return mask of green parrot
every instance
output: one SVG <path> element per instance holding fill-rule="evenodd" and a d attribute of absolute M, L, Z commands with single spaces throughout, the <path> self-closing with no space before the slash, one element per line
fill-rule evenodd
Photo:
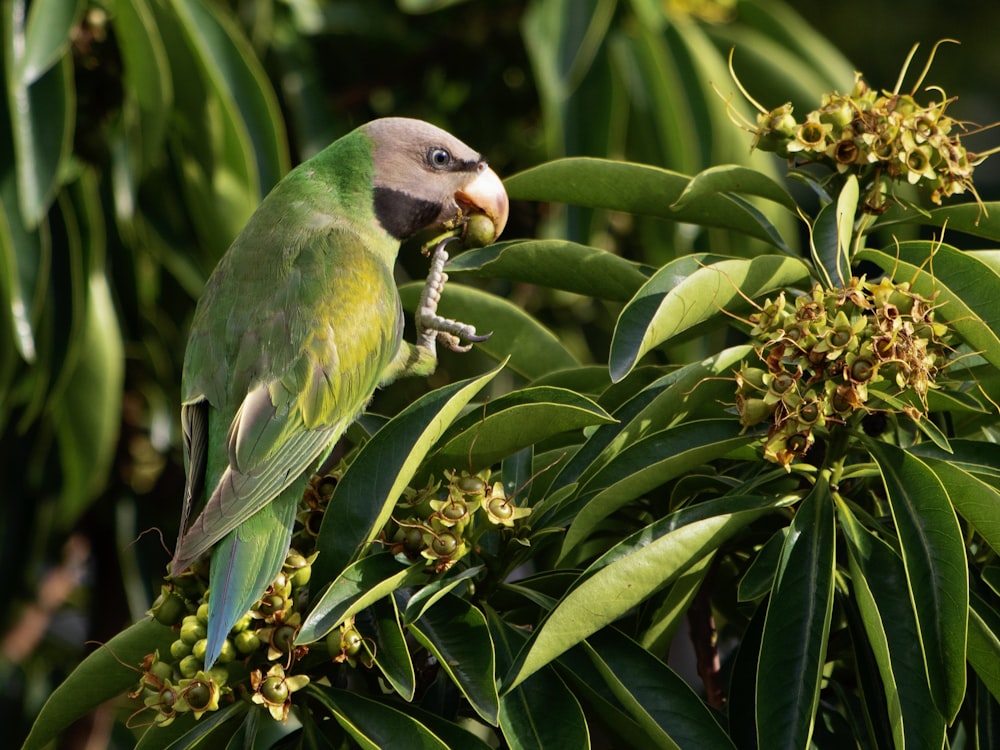
<path fill-rule="evenodd" d="M 495 240 L 507 222 L 508 200 L 501 181 L 479 154 L 448 133 L 423 121 L 384 117 L 357 128 L 290 172 L 264 199 L 211 275 L 195 312 L 185 356 L 182 383 L 182 420 L 186 481 L 180 533 L 169 573 L 176 577 L 211 550 L 206 668 L 213 665 L 230 630 L 263 594 L 281 568 L 288 551 L 297 506 L 310 475 L 368 403 L 376 389 L 404 375 L 428 375 L 435 369 L 437 341 L 462 352 L 481 339 L 473 327 L 437 316 L 436 307 L 444 283 L 445 241 L 438 245 L 416 315 L 418 343 L 402 340 L 403 314 L 392 271 L 402 241 L 425 229 L 449 230 L 480 213 L 492 220 Z M 202 510 L 188 526 L 192 508 L 203 503 Z"/>

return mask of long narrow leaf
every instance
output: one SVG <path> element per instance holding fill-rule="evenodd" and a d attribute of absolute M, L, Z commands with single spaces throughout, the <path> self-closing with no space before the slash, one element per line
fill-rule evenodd
<path fill-rule="evenodd" d="M 768 604 L 760 652 L 756 689 L 756 719 L 758 748 L 808 748 L 813 731 L 825 661 L 833 599 L 834 567 L 834 527 L 833 504 L 828 485 L 821 478 L 810 493 L 799 505 L 781 551 L 781 558 Z"/>
<path fill-rule="evenodd" d="M 969 594 L 966 555 L 960 528 L 946 490 L 940 479 L 928 465 L 911 454 L 887 444 L 873 441 L 868 447 L 881 472 L 899 539 L 912 604 L 914 609 L 932 697 L 938 709 L 949 722 L 955 717 L 963 701 L 966 684 L 965 656 Z"/>

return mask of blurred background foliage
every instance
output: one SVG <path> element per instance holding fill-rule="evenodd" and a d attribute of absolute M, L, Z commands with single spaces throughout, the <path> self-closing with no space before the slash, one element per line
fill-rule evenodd
<path fill-rule="evenodd" d="M 743 163 L 780 176 L 781 160 L 749 151 L 750 136 L 733 125 L 727 108 L 753 116 L 729 77 L 726 57 L 735 46 L 735 68 L 748 91 L 769 109 L 790 100 L 800 112 L 815 108 L 823 91 L 849 91 L 856 65 L 875 87 L 892 88 L 910 45 L 954 36 L 966 46 L 941 50 L 929 80 L 961 99 L 963 115 L 983 123 L 999 120 L 1000 49 L 993 40 L 1000 10 L 988 4 L 909 2 L 905 11 L 889 0 L 826 4 L 746 0 L 231 0 L 2 0 L 5 96 L 0 101 L 0 489 L 4 498 L 1 568 L 11 573 L 3 611 L 0 685 L 2 720 L 21 738 L 44 698 L 85 652 L 85 640 L 105 640 L 147 609 L 172 545 L 184 477 L 177 442 L 179 376 L 190 313 L 214 264 L 265 193 L 290 168 L 357 124 L 385 114 L 433 120 L 486 154 L 500 175 L 509 175 L 553 157 L 581 155 L 630 159 L 690 174 L 715 164 Z M 653 267 L 694 249 L 749 256 L 757 252 L 751 239 L 610 212 L 517 203 L 506 236 L 561 237 L 596 245 Z M 616 311 L 603 302 L 528 286 L 485 282 L 549 326 L 581 362 L 605 363 Z M 405 383 L 379 395 L 374 408 L 390 414 L 429 386 L 483 369 L 475 356 L 446 359 L 432 383 Z M 418 253 L 403 253 L 399 279 L 420 278 L 427 268 Z M 977 186 L 986 199 L 997 195 L 998 174 L 987 165 L 977 172 Z M 718 348 L 696 341 L 678 359 Z"/>

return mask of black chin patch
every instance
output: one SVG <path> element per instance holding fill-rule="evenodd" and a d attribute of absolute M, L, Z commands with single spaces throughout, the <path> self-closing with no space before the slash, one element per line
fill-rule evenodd
<path fill-rule="evenodd" d="M 432 223 L 440 213 L 442 207 L 437 203 L 418 198 L 398 190 L 382 187 L 374 187 L 374 211 L 377 219 L 384 229 L 397 240 L 403 240 L 412 236 Z"/>

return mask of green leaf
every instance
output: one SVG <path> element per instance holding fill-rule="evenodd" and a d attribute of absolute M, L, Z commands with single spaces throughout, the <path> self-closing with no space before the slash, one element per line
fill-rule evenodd
<path fill-rule="evenodd" d="M 311 608 L 296 638 L 297 643 L 310 643 L 322 638 L 349 617 L 399 588 L 425 583 L 426 577 L 424 561 L 414 563 L 407 567 L 402 566 L 390 552 L 384 552 L 365 557 L 350 565 L 322 591 Z"/>
<path fill-rule="evenodd" d="M 489 466 L 522 449 L 539 443 L 555 435 L 579 431 L 586 427 L 613 422 L 613 418 L 593 401 L 566 389 L 544 386 L 524 388 L 488 401 L 481 410 L 476 410 L 457 420 L 440 446 L 429 459 L 429 471 L 435 473 L 439 469 L 471 466 L 476 468 Z"/>
<path fill-rule="evenodd" d="M 339 574 L 341 570 L 371 542 L 388 520 L 397 501 L 425 456 L 448 426 L 481 388 L 493 379 L 502 369 L 502 365 L 481 376 L 457 382 L 424 395 L 383 426 L 359 452 L 338 483 L 328 506 L 317 540 L 317 548 L 323 551 L 313 566 L 313 584 L 321 587 Z"/>
<path fill-rule="evenodd" d="M 552 669 L 543 669 L 533 675 L 521 685 L 500 698 L 499 725 L 505 739 L 512 750 L 543 750 L 547 748 L 578 748 L 585 750 L 591 746 L 586 718 L 577 699 Z M 498 665 L 504 670 L 508 667 L 516 651 L 527 637 L 523 630 L 513 627 L 490 610 L 486 613 L 497 652 Z"/>
<path fill-rule="evenodd" d="M 775 532 L 771 537 L 759 550 L 748 568 L 741 578 L 737 588 L 737 596 L 739 601 L 744 602 L 760 599 L 766 595 L 772 590 L 781 559 L 788 530 L 787 526 Z"/>
<path fill-rule="evenodd" d="M 457 284 L 449 284 L 443 293 L 437 314 L 474 325 L 479 333 L 493 333 L 487 341 L 476 344 L 476 348 L 498 361 L 506 361 L 510 370 L 531 381 L 553 371 L 576 367 L 580 364 L 575 357 L 550 330 L 509 301 L 483 291 Z M 423 282 L 405 284 L 399 289 L 404 309 L 411 312 L 416 309 Z"/>
<path fill-rule="evenodd" d="M 945 487 L 931 468 L 914 455 L 884 443 L 871 441 L 868 447 L 881 472 L 899 539 L 911 600 L 914 609 L 932 697 L 937 708 L 949 722 L 953 720 L 962 704 L 966 686 L 965 656 L 969 592 L 965 548 L 960 528 Z"/>
<path fill-rule="evenodd" d="M 616 324 L 609 359 L 612 378 L 616 383 L 625 377 L 644 354 L 683 332 L 726 311 L 737 314 L 750 308 L 747 301 L 809 280 L 808 266 L 798 259 L 766 254 L 750 260 L 742 259 L 717 260 L 717 256 L 708 257 L 688 256 L 669 263 L 656 272 L 624 308 Z"/>
<path fill-rule="evenodd" d="M 650 614 L 642 619 L 649 622 L 641 631 L 640 645 L 652 654 L 668 654 L 674 637 L 684 621 L 692 602 L 703 584 L 715 555 L 710 553 L 687 569 L 664 591 L 659 593 L 649 601 Z"/>
<path fill-rule="evenodd" d="M 617 422 L 598 427 L 581 448 L 564 466 L 552 484 L 554 489 L 589 477 L 630 444 L 649 434 L 671 425 L 677 418 L 696 419 L 706 417 L 706 406 L 710 410 L 715 399 L 722 400 L 733 393 L 734 383 L 725 381 L 740 365 L 743 359 L 754 351 L 748 346 L 740 346 L 724 350 L 705 360 L 687 365 L 657 379 L 643 388 L 612 413 Z"/>
<path fill-rule="evenodd" d="M 952 505 L 979 532 L 994 551 L 1000 553 L 1000 515 L 997 511 L 1000 506 L 1000 490 L 946 459 L 928 458 L 926 462 L 947 489 Z"/>
<path fill-rule="evenodd" d="M 898 281 L 909 281 L 914 291 L 926 297 L 934 297 L 935 313 L 938 320 L 944 319 L 971 346 L 996 367 L 1000 367 L 1000 307 L 995 303 L 1000 296 L 1000 273 L 974 256 L 948 245 L 925 241 L 901 242 L 890 251 L 864 250 L 858 253 L 857 259 L 872 261 Z"/>
<path fill-rule="evenodd" d="M 479 277 L 498 278 L 538 285 L 607 300 L 628 301 L 647 279 L 648 274 L 643 266 L 600 249 L 568 241 L 553 240 L 514 240 L 495 244 L 462 253 L 451 260 L 446 268 L 449 274 L 466 273 Z M 567 268 L 573 268 L 573 273 L 567 273 Z"/>
<path fill-rule="evenodd" d="M 973 593 L 969 615 L 968 659 L 971 666 L 995 699 L 1000 702 L 1000 614 L 980 596 Z"/>
<path fill-rule="evenodd" d="M 761 197 L 774 202 L 794 212 L 797 204 L 785 187 L 767 175 L 755 169 L 738 165 L 721 165 L 706 169 L 694 176 L 671 208 L 678 210 L 699 199 L 718 193 L 731 193 Z"/>
<path fill-rule="evenodd" d="M 679 511 L 635 533 L 611 549 L 581 574 L 576 585 L 562 597 L 522 649 L 504 682 L 505 691 L 511 690 L 532 674 L 570 648 L 610 623 L 672 581 L 753 520 L 773 510 L 781 501 L 743 497 L 728 497 L 695 506 L 687 512 Z"/>
<path fill-rule="evenodd" d="M 468 568 L 462 569 L 451 568 L 446 574 L 424 586 L 410 597 L 406 604 L 404 619 L 407 624 L 417 621 L 424 613 L 438 601 L 464 582 L 476 577 L 484 570 L 482 564 Z M 475 587 L 469 585 L 470 590 Z"/>
<path fill-rule="evenodd" d="M 17 70 L 24 65 L 26 44 L 24 21 L 25 1 L 17 0 L 13 3 L 14 14 L 10 22 L 4 24 L 5 64 L 8 104 L 11 113 L 18 200 L 22 223 L 29 232 L 36 229 L 46 214 L 58 190 L 60 177 L 71 152 L 75 120 L 76 105 L 71 56 L 65 55 L 30 83 L 18 77 Z"/>
<path fill-rule="evenodd" d="M 498 725 L 499 699 L 497 692 L 494 648 L 485 617 L 481 611 L 465 600 L 449 594 L 427 610 L 417 622 L 409 624 L 409 631 L 435 658 L 476 711 L 485 721 L 494 726 Z"/>
<path fill-rule="evenodd" d="M 23 57 L 19 59 L 20 67 L 16 74 L 24 84 L 29 86 L 61 59 L 69 49 L 73 36 L 73 31 L 84 11 L 85 3 L 81 0 L 34 0 L 29 7 L 23 50 Z"/>
<path fill-rule="evenodd" d="M 927 212 L 903 205 L 892 205 L 889 209 L 871 229 L 875 230 L 901 223 L 941 227 L 947 226 L 947 232 L 956 231 L 1000 243 L 1000 223 L 995 217 L 1000 216 L 1000 202 L 985 202 L 981 207 L 977 202 L 972 202 L 939 207 Z"/>
<path fill-rule="evenodd" d="M 59 524 L 68 529 L 73 525 L 92 499 L 105 487 L 118 444 L 120 430 L 125 359 L 124 347 L 111 293 L 102 271 L 91 275 L 89 281 L 88 302 L 81 334 L 82 351 L 55 412 L 55 426 L 63 475 L 62 491 L 59 500 Z"/>
<path fill-rule="evenodd" d="M 138 683 L 138 667 L 146 655 L 157 650 L 165 652 L 176 638 L 176 632 L 150 618 L 133 624 L 87 656 L 51 694 L 39 713 L 22 750 L 34 750 L 44 748 L 72 723 L 106 701 L 120 695 Z"/>
<path fill-rule="evenodd" d="M 38 328 L 48 287 L 52 250 L 47 224 L 43 223 L 37 230 L 31 231 L 25 226 L 18 202 L 15 176 L 12 171 L 3 175 L 0 182 L 0 278 L 4 285 L 3 296 L 12 325 L 12 337 L 18 353 L 25 362 L 34 363 L 38 354 L 40 341 Z"/>
<path fill-rule="evenodd" d="M 219 100 L 229 111 L 241 138 L 245 140 L 257 180 L 255 187 L 261 199 L 290 168 L 283 117 L 266 72 L 234 18 L 213 5 L 189 0 L 174 0 L 173 6 L 198 57 L 205 75 Z"/>
<path fill-rule="evenodd" d="M 838 504 L 838 518 L 846 540 L 853 595 L 880 674 L 893 737 L 897 747 L 941 747 L 945 729 L 944 719 L 936 709 L 930 693 L 917 624 L 907 591 L 906 573 L 902 560 L 891 547 L 861 525 L 843 502 Z"/>
<path fill-rule="evenodd" d="M 588 637 L 582 646 L 605 681 L 611 692 L 659 747 L 675 747 L 684 750 L 706 750 L 735 747 L 712 713 L 686 682 L 669 667 L 624 634 L 612 628 L 605 628 Z"/>
<path fill-rule="evenodd" d="M 304 690 L 328 711 L 359 746 L 368 750 L 382 750 L 386 748 L 403 747 L 418 750 L 450 750 L 449 746 L 419 721 L 385 703 L 367 698 L 355 692 L 322 685 L 312 682 Z"/>
<path fill-rule="evenodd" d="M 412 701 L 416 688 L 415 673 L 402 625 L 401 618 L 395 595 L 389 595 L 375 601 L 367 611 L 361 613 L 356 620 L 356 626 L 363 637 L 372 639 L 375 647 L 370 647 L 366 639 L 365 644 L 374 662 L 385 678 L 405 701 Z"/>
<path fill-rule="evenodd" d="M 833 600 L 834 568 L 834 530 L 833 501 L 826 481 L 821 477 L 812 490 L 798 506 L 781 550 L 781 557 L 768 604 L 761 645 L 756 688 L 756 719 L 758 748 L 808 748 L 813 731 L 825 662 Z"/>
<path fill-rule="evenodd" d="M 858 179 L 852 174 L 846 180 L 835 202 L 827 204 L 820 210 L 810 231 L 810 244 L 814 265 L 824 274 L 824 287 L 829 288 L 841 288 L 851 279 L 851 247 L 853 236 L 853 227 L 859 196 Z"/>
<path fill-rule="evenodd" d="M 686 423 L 647 436 L 630 445 L 592 476 L 584 485 L 580 494 L 584 498 L 566 535 L 562 546 L 564 556 L 585 539 L 614 511 L 671 479 L 753 441 L 753 436 L 742 434 L 739 423 L 729 419 L 702 420 Z"/>
<path fill-rule="evenodd" d="M 691 177 L 657 167 L 618 161 L 581 157 L 554 160 L 511 176 L 504 182 L 510 198 L 517 200 L 550 201 L 595 208 L 602 208 L 710 227 L 732 229 L 774 245 L 773 238 L 756 215 L 726 195 L 715 193 L 685 203 L 678 209 L 672 208 L 690 183 Z"/>

